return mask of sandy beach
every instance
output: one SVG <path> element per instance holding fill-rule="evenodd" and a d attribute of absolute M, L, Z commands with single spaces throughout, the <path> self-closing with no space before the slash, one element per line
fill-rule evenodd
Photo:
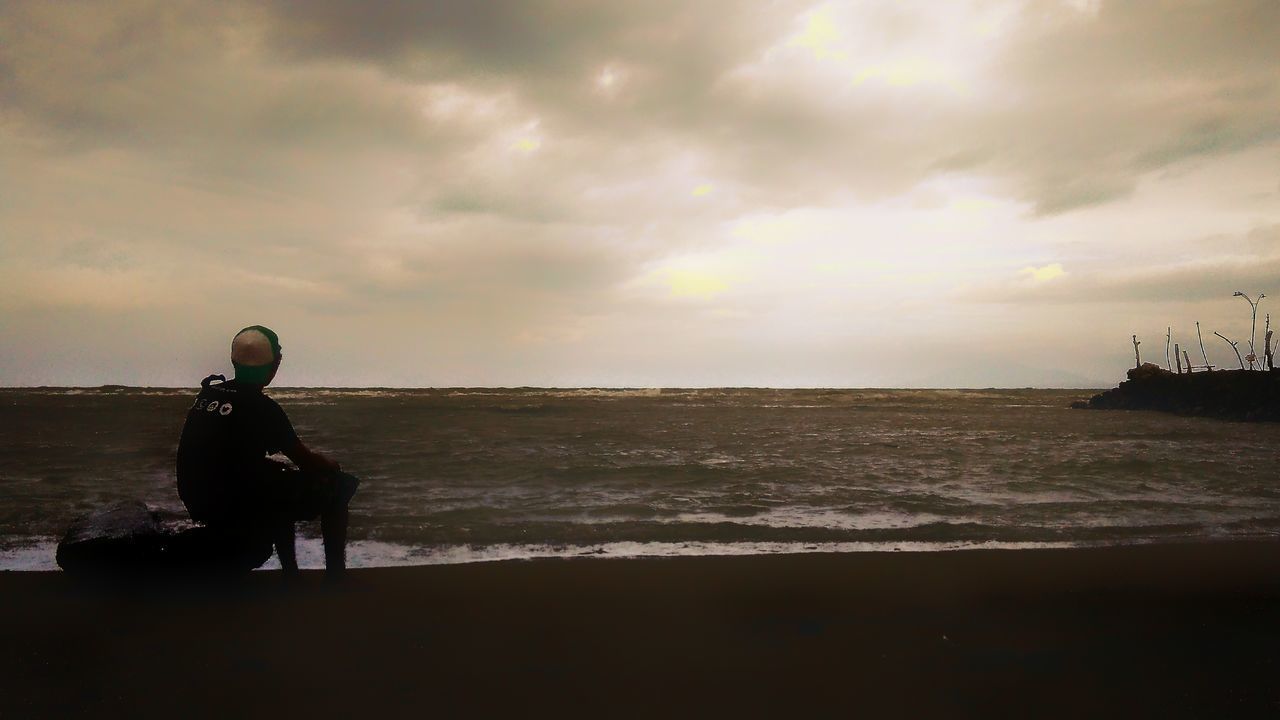
<path fill-rule="evenodd" d="M 4 573 L 0 578 L 4 654 L 0 666 L 0 717 L 260 717 L 284 713 L 330 717 L 452 717 L 510 713 L 541 716 L 910 716 L 928 712 L 960 717 L 1236 716 L 1280 713 L 1280 543 L 1225 542 L 1103 548 L 615 560 L 549 560 L 352 571 L 346 585 L 331 589 L 313 572 L 288 588 L 277 573 L 259 572 L 232 586 L 154 585 L 127 589 L 86 587 L 59 573 Z"/>

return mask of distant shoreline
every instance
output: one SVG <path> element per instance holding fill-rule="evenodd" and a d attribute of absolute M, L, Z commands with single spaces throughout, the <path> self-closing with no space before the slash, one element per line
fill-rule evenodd
<path fill-rule="evenodd" d="M 503 392 L 536 391 L 655 391 L 802 391 L 820 392 L 825 391 L 949 391 L 972 392 L 995 391 L 1103 391 L 1105 384 L 1086 386 L 1055 386 L 911 387 L 759 386 L 308 386 L 272 385 L 268 390 L 312 391 L 323 390 L 332 391 L 353 390 L 422 391 L 469 390 Z M 139 386 L 110 384 L 89 386 L 72 385 L 0 386 L 0 391 L 43 390 L 79 390 L 102 391 L 122 390 L 183 391 L 198 387 L 198 382 L 189 386 Z"/>

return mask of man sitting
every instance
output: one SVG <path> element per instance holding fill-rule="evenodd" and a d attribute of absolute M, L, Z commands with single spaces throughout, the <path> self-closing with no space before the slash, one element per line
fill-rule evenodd
<path fill-rule="evenodd" d="M 277 334 L 263 326 L 250 326 L 237 333 L 230 348 L 235 379 L 213 374 L 202 381 L 200 393 L 188 412 L 177 451 L 177 482 L 179 494 L 192 518 L 208 526 L 273 542 L 283 570 L 289 577 L 297 573 L 294 522 L 321 518 L 327 578 L 338 579 L 345 568 L 345 546 L 349 502 L 358 487 L 358 479 L 341 471 L 337 462 L 304 446 L 286 414 L 263 390 L 277 374 L 282 356 Z M 299 467 L 296 469 L 266 457 L 281 451 Z"/>

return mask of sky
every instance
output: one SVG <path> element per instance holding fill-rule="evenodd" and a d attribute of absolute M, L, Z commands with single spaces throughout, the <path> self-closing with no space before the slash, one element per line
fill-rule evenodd
<path fill-rule="evenodd" d="M 1251 306 L 1232 292 L 1275 293 L 1258 304 L 1256 347 L 1280 284 L 1280 3 L 1270 0 L 935 0 L 570 2 L 563 0 L 422 2 L 38 2 L 0 1 L 0 385 L 193 385 L 208 373 L 229 371 L 229 340 L 240 327 L 264 323 L 279 332 L 285 357 L 277 384 L 345 386 L 632 386 L 923 387 L 1112 386 L 1133 363 L 1133 334 L 1145 359 L 1164 364 L 1166 331 L 1199 362 L 1198 321 L 1210 362 L 1230 367 L 1236 356 L 1214 331 L 1249 346 Z"/>

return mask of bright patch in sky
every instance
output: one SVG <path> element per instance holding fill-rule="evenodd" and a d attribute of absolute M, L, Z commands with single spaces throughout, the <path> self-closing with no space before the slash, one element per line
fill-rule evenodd
<path fill-rule="evenodd" d="M 854 78 L 854 85 L 861 85 L 870 80 L 879 80 L 891 86 L 903 87 L 929 83 L 944 84 L 959 92 L 965 89 L 965 84 L 948 78 L 947 68 L 926 58 L 905 58 L 894 62 L 869 66 L 859 71 Z"/>
<path fill-rule="evenodd" d="M 1097 15 L 1102 4 L 1102 0 L 1064 0 L 1065 4 L 1083 14 L 1090 15 Z"/>
<path fill-rule="evenodd" d="M 815 58 L 822 60 L 831 59 L 848 59 L 848 52 L 837 47 L 844 37 L 833 21 L 831 7 L 824 7 L 813 11 L 807 16 L 805 28 L 791 39 L 790 45 L 810 50 Z"/>
<path fill-rule="evenodd" d="M 855 87 L 879 84 L 894 88 L 934 86 L 965 95 L 969 92 L 997 47 L 994 42 L 1006 27 L 1011 6 L 995 4 L 970 8 L 967 3 L 904 3 L 872 0 L 864 3 L 828 2 L 801 17 L 802 27 L 766 56 L 764 65 L 785 61 L 786 54 L 778 49 L 794 48 L 804 50 L 813 64 L 835 74 L 832 79 L 840 86 Z M 911 18 L 908 29 L 889 39 L 868 20 L 879 15 Z M 813 72 L 794 67 L 789 74 L 809 75 Z"/>
<path fill-rule="evenodd" d="M 719 294 L 729 289 L 729 282 L 724 278 L 708 272 L 685 269 L 667 269 L 662 272 L 662 277 L 669 287 L 670 297 L 689 297 L 705 299 Z"/>
<path fill-rule="evenodd" d="M 511 146 L 512 149 L 525 153 L 530 153 L 538 150 L 541 146 L 541 141 L 535 138 L 524 137 L 517 140 Z"/>
<path fill-rule="evenodd" d="M 713 185 L 709 184 L 701 184 L 694 188 L 691 194 L 696 197 L 701 197 L 706 196 L 712 193 L 714 189 Z"/>
<path fill-rule="evenodd" d="M 605 67 L 599 74 L 596 81 L 599 88 L 606 91 L 612 89 L 617 83 L 619 79 L 618 73 L 611 67 Z"/>
<path fill-rule="evenodd" d="M 1019 273 L 1037 282 L 1045 282 L 1059 277 L 1065 274 L 1065 271 L 1060 263 L 1054 263 L 1040 267 L 1031 266 L 1023 268 Z"/>
<path fill-rule="evenodd" d="M 996 204 L 991 200 L 982 198 L 968 197 L 960 197 L 951 202 L 950 207 L 954 210 L 964 213 L 981 213 L 993 208 Z"/>

